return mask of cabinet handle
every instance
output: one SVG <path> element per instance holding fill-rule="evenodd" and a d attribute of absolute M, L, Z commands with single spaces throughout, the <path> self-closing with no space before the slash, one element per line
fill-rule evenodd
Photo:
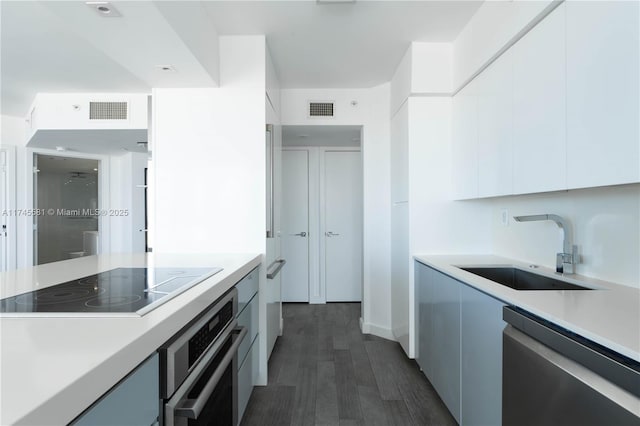
<path fill-rule="evenodd" d="M 286 259 L 279 259 L 275 261 L 268 267 L 267 278 L 268 279 L 272 279 L 276 277 L 282 268 L 286 263 Z M 273 266 L 274 270 L 271 270 Z"/>

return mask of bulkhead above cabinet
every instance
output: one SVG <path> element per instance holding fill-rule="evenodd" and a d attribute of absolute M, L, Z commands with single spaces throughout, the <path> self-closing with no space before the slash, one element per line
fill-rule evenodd
<path fill-rule="evenodd" d="M 54 149 L 61 151 L 72 151 L 99 154 L 117 155 L 128 152 L 147 152 L 149 119 L 150 113 L 150 95 L 145 93 L 100 94 L 92 93 L 38 93 L 26 117 L 27 129 L 27 146 L 31 148 Z"/>

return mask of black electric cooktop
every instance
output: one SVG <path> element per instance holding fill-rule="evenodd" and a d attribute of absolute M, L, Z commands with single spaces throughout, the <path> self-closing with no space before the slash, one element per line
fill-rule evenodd
<path fill-rule="evenodd" d="M 92 275 L 0 300 L 0 312 L 5 313 L 132 313 L 143 315 L 168 300 L 207 278 L 221 271 L 223 268 L 141 268 L 119 268 Z"/>

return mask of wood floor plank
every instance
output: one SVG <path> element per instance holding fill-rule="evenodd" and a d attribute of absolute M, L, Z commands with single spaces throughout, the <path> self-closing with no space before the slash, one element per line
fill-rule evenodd
<path fill-rule="evenodd" d="M 299 367 L 298 376 L 299 374 L 296 390 L 291 424 L 295 426 L 311 426 L 315 425 L 316 415 L 317 383 L 317 364 L 312 367 Z"/>
<path fill-rule="evenodd" d="M 411 418 L 410 414 L 404 401 L 402 400 L 385 400 L 384 404 L 387 414 L 387 424 L 390 426 L 414 426 L 413 422 Z M 415 426 L 426 426 L 426 425 L 416 425 Z"/>
<path fill-rule="evenodd" d="M 388 426 L 387 413 L 384 402 L 380 396 L 378 389 L 375 385 L 373 386 L 358 386 L 358 392 L 364 423 L 368 426 Z"/>
<path fill-rule="evenodd" d="M 389 357 L 388 353 L 380 343 L 375 341 L 366 341 L 365 347 L 368 354 L 378 389 L 383 400 L 399 400 L 402 398 L 397 385 L 397 379 L 395 372 L 391 363 L 393 358 Z"/>
<path fill-rule="evenodd" d="M 316 407 L 315 414 L 315 424 L 319 426 L 328 426 L 339 425 L 338 399 L 335 378 L 335 366 L 333 361 L 319 361 L 317 367 Z"/>
<path fill-rule="evenodd" d="M 349 342 L 349 347 L 354 368 L 355 377 L 357 385 L 374 387 L 377 386 L 374 374 L 371 365 L 370 360 L 363 341 L 352 341 Z"/>
<path fill-rule="evenodd" d="M 254 389 L 250 402 L 242 422 L 242 426 L 279 426 L 291 424 L 293 403 L 294 398 L 295 388 L 291 386 L 273 386 L 269 387 L 259 388 Z"/>
<path fill-rule="evenodd" d="M 448 425 L 455 426 L 457 423 L 435 391 L 427 386 L 417 386 L 414 384 L 400 384 L 399 388 L 412 419 L 415 424 L 429 426 L 446 426 Z"/>
<path fill-rule="evenodd" d="M 338 401 L 338 410 L 340 420 L 350 419 L 355 420 L 362 419 L 362 413 L 361 411 L 357 385 L 352 361 L 350 352 L 347 350 L 336 350 L 334 353 L 335 376 Z"/>

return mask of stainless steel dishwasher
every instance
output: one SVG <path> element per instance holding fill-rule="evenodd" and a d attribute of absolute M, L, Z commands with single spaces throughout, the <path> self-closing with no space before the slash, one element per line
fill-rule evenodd
<path fill-rule="evenodd" d="M 595 425 L 631 425 L 640 426 L 640 363 L 622 356 L 546 321 L 517 308 L 504 307 L 503 318 L 508 324 L 503 333 L 503 425 L 578 425 L 582 426 Z"/>

